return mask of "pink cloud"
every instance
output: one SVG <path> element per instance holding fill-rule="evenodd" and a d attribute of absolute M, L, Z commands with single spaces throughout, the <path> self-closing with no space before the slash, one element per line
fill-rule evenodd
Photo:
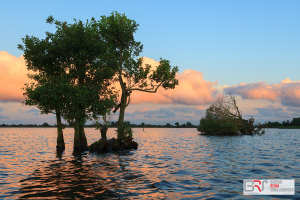
<path fill-rule="evenodd" d="M 267 84 L 264 82 L 245 84 L 239 84 L 238 86 L 234 86 L 228 87 L 224 89 L 225 92 L 229 92 L 229 91 L 235 94 L 242 95 L 240 96 L 244 99 L 251 99 L 255 100 L 262 99 L 273 101 L 271 102 L 279 101 L 283 104 L 281 105 L 300 107 L 300 81 L 291 81 L 291 80 L 287 78 L 282 81 L 278 84 Z"/>
<path fill-rule="evenodd" d="M 137 91 L 133 91 L 131 98 L 131 103 L 138 104 L 148 102 L 156 104 L 163 103 L 167 103 L 176 104 L 201 105 L 213 102 L 214 101 L 213 97 L 218 91 L 212 86 L 217 85 L 217 81 L 211 82 L 204 80 L 203 73 L 191 69 L 189 70 L 184 70 L 183 73 L 179 73 L 175 76 L 179 81 L 179 85 L 173 90 L 165 90 L 161 88 L 158 89 L 157 93 L 149 93 Z M 24 100 L 22 87 L 23 88 L 25 83 L 29 83 L 32 81 L 27 76 L 28 73 L 23 56 L 17 57 L 11 55 L 5 51 L 1 51 L 0 54 L 0 100 L 5 101 L 21 102 Z M 150 64 L 152 69 L 156 69 L 160 62 L 143 56 L 143 65 Z M 120 90 L 119 83 L 113 86 Z"/>
<path fill-rule="evenodd" d="M 280 96 L 280 92 L 278 90 L 278 86 L 276 85 L 267 85 L 267 84 L 263 82 L 258 82 L 260 83 L 240 84 L 237 86 L 232 86 L 224 89 L 225 92 L 231 92 L 235 94 L 241 95 L 243 99 L 254 99 L 252 100 L 264 99 L 272 101 L 277 101 L 277 97 Z"/>
<path fill-rule="evenodd" d="M 202 106 L 195 106 L 196 109 L 200 110 L 204 110 L 206 109 Z"/>
<path fill-rule="evenodd" d="M 137 104 L 145 102 L 156 103 L 169 103 L 176 104 L 174 103 L 193 105 L 201 105 L 213 102 L 214 101 L 213 97 L 217 92 L 216 88 L 212 87 L 217 85 L 217 81 L 213 82 L 206 81 L 203 77 L 203 73 L 192 69 L 188 70 L 184 70 L 183 73 L 178 73 L 176 76 L 179 82 L 179 85 L 175 87 L 175 89 L 164 90 L 163 88 L 159 88 L 156 93 L 150 93 L 138 91 L 133 91 L 131 97 L 131 103 Z M 155 67 L 159 65 L 159 61 L 155 61 L 152 59 L 143 57 L 143 64 L 150 64 L 152 68 L 157 68 Z"/>
<path fill-rule="evenodd" d="M 4 51 L 0 51 L 0 100 L 4 101 L 21 102 L 24 100 L 23 94 L 23 90 L 20 89 L 23 88 L 25 83 L 28 83 L 32 81 L 27 77 L 28 72 L 23 56 L 18 57 L 20 58 L 15 57 Z"/>

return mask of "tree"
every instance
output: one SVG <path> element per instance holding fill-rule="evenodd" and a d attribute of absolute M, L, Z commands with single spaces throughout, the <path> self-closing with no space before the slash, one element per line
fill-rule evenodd
<path fill-rule="evenodd" d="M 276 121 L 274 122 L 270 122 L 270 121 L 267 123 L 267 127 L 272 128 L 280 127 L 282 124 Z"/>
<path fill-rule="evenodd" d="M 99 32 L 97 22 L 93 19 L 85 24 L 81 21 L 70 24 L 56 20 L 51 16 L 47 19 L 47 23 L 54 23 L 57 29 L 55 33 L 46 32 L 46 39 L 39 40 L 39 38 L 26 36 L 23 40 L 25 47 L 19 44 L 19 49 L 23 50 L 28 69 L 37 72 L 37 74 L 29 76 L 39 84 L 27 84 L 25 88 L 25 97 L 26 95 L 25 105 L 37 105 L 43 114 L 56 113 L 57 119 L 58 134 L 59 134 L 60 114 L 69 122 L 74 122 L 74 150 L 87 150 L 87 142 L 84 130 L 84 124 L 86 120 L 95 118 L 99 115 L 103 115 L 108 110 L 114 106 L 114 102 L 115 96 L 108 86 L 116 68 L 111 62 L 109 49 Z"/>
<path fill-rule="evenodd" d="M 25 100 L 22 104 L 31 106 L 35 105 L 40 109 L 42 114 L 47 114 L 51 113 L 56 114 L 57 126 L 57 149 L 65 149 L 65 145 L 64 140 L 61 121 L 61 111 L 63 108 L 65 100 L 64 101 L 65 94 L 70 88 L 68 84 L 63 77 L 64 75 L 64 69 L 62 68 L 62 64 L 65 58 L 63 56 L 63 50 L 57 39 L 52 37 L 52 42 L 49 42 L 49 36 L 45 40 L 41 40 L 35 37 L 26 36 L 26 37 L 22 39 L 25 46 L 21 45 L 17 45 L 19 49 L 24 51 L 24 57 L 26 61 L 27 69 L 32 70 L 37 73 L 28 75 L 28 77 L 35 82 L 29 84 L 25 84 L 24 93 Z"/>
<path fill-rule="evenodd" d="M 46 122 L 41 125 L 44 127 L 49 127 L 50 125 Z"/>
<path fill-rule="evenodd" d="M 166 126 L 169 127 L 171 126 L 170 123 L 166 123 Z"/>
<path fill-rule="evenodd" d="M 124 14 L 122 15 L 116 12 L 107 17 L 103 16 L 99 23 L 99 28 L 103 37 L 110 44 L 109 48 L 113 50 L 114 61 L 118 68 L 116 72 L 114 81 L 119 83 L 121 87 L 121 95 L 119 104 L 115 107 L 114 112 L 120 109 L 118 122 L 118 126 L 123 126 L 125 111 L 130 102 L 130 94 L 134 91 L 150 92 L 155 93 L 161 85 L 164 89 L 174 89 L 177 84 L 178 86 L 178 80 L 174 78 L 178 71 L 178 67 L 173 67 L 171 70 L 170 62 L 167 60 L 161 59 L 159 65 L 156 70 L 151 70 L 151 66 L 142 67 L 142 59 L 135 59 L 142 52 L 143 46 L 140 42 L 136 42 L 133 35 L 137 30 L 138 24 L 133 20 L 128 19 Z"/>
<path fill-rule="evenodd" d="M 282 126 L 287 126 L 287 125 L 286 121 L 283 121 L 282 124 Z"/>
<path fill-rule="evenodd" d="M 209 134 L 238 134 L 238 130 L 243 130 L 244 127 L 243 123 L 242 114 L 238 107 L 237 103 L 234 96 L 231 94 L 227 95 L 229 96 L 222 96 L 217 99 L 206 111 L 206 116 L 200 120 L 200 126 L 198 127 L 198 131 L 203 132 Z"/>
<path fill-rule="evenodd" d="M 31 106 L 35 105 L 40 109 L 42 114 L 47 114 L 52 113 L 56 115 L 57 125 L 57 144 L 56 148 L 61 150 L 65 148 L 63 133 L 63 126 L 61 122 L 61 114 L 62 110 L 65 105 L 64 102 L 66 102 L 66 93 L 68 93 L 70 88 L 68 84 L 63 82 L 59 77 L 51 76 L 47 78 L 42 75 L 33 75 L 29 76 L 37 83 L 25 84 L 25 90 L 24 94 L 25 98 L 24 105 L 28 105 Z M 28 51 L 23 55 L 27 56 Z"/>
<path fill-rule="evenodd" d="M 218 98 L 215 102 L 215 103 L 210 106 L 207 110 L 207 112 L 211 113 L 212 115 L 216 116 L 221 120 L 235 124 L 240 128 L 243 126 L 242 113 L 239 109 L 234 95 L 230 94 L 226 96 L 225 95 Z"/>
<path fill-rule="evenodd" d="M 179 127 L 179 123 L 177 122 L 174 124 L 178 127 Z"/>
<path fill-rule="evenodd" d="M 103 121 L 102 123 L 97 121 L 97 118 L 95 118 L 96 120 L 95 124 L 96 126 L 96 130 L 99 130 L 100 128 L 101 138 L 101 139 L 106 141 L 107 139 L 107 133 L 108 127 L 113 123 L 109 121 L 112 119 L 111 110 L 107 110 L 107 111 L 102 117 L 102 121 Z"/>
<path fill-rule="evenodd" d="M 205 118 L 201 118 L 200 123 L 200 124 L 197 128 L 198 131 L 203 133 L 206 134 L 238 134 L 238 132 L 239 130 L 237 125 L 229 121 L 225 121 L 221 120 L 218 116 L 214 115 L 207 110 Z"/>
<path fill-rule="evenodd" d="M 187 127 L 192 127 L 193 126 L 191 122 L 186 122 Z"/>
<path fill-rule="evenodd" d="M 197 128 L 198 131 L 208 134 L 239 134 L 239 132 L 245 134 L 259 133 L 262 128 L 260 123 L 258 128 L 254 130 L 254 123 L 253 125 L 254 119 L 251 121 L 243 120 L 242 116 L 242 112 L 240 111 L 234 95 L 230 94 L 226 96 L 225 95 L 218 98 L 206 111 L 206 116 L 200 120 L 200 124 Z"/>

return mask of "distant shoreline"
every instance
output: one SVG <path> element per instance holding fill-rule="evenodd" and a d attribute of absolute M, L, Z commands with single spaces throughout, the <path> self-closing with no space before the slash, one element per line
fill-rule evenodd
<path fill-rule="evenodd" d="M 4 126 L 6 127 L 0 126 L 0 128 L 58 128 L 53 126 L 46 127 L 38 126 L 30 127 L 22 126 L 24 127 L 20 126 Z M 145 127 L 145 129 L 148 128 L 198 128 L 196 127 Z M 84 128 L 97 128 L 95 127 L 85 126 Z M 142 127 L 131 127 L 134 128 L 144 128 Z M 118 128 L 116 127 L 107 127 L 110 128 Z M 72 127 L 64 127 L 67 128 L 74 128 Z"/>

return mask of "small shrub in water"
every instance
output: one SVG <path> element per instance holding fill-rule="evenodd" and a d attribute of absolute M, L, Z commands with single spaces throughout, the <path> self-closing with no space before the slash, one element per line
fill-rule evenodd
<path fill-rule="evenodd" d="M 119 139 L 121 139 L 129 137 L 133 138 L 132 137 L 133 131 L 131 125 L 126 123 L 125 121 L 122 125 L 117 127 L 117 134 Z"/>

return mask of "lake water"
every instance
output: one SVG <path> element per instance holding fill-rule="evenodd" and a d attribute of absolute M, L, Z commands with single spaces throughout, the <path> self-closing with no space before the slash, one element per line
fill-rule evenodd
<path fill-rule="evenodd" d="M 280 199 L 300 199 L 299 191 L 300 181 L 300 153 L 299 149 L 300 141 L 300 130 L 287 130 L 271 129 L 267 131 L 265 135 L 247 136 L 209 136 L 199 135 L 196 129 L 148 128 L 144 131 L 140 128 L 134 128 L 134 138 L 139 144 L 138 150 L 105 154 L 97 154 L 86 152 L 77 155 L 72 154 L 74 129 L 68 127 L 64 131 L 66 149 L 62 154 L 56 152 L 56 128 L 0 128 L 0 199 L 81 199 L 85 198 L 106 199 Z M 243 196 L 243 179 L 295 179 L 296 196 Z M 100 132 L 87 127 L 85 130 L 89 145 L 100 138 Z M 111 128 L 107 131 L 109 139 L 116 136 L 115 129 Z"/>

